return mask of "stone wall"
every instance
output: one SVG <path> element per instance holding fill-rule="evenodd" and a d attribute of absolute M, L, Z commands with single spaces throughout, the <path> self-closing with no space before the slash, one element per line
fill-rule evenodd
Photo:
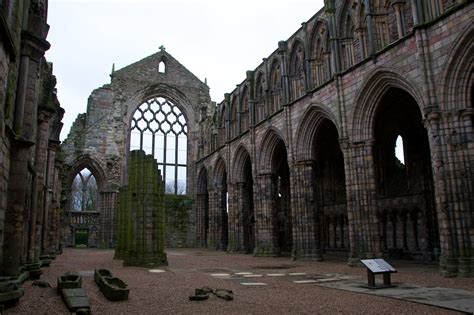
<path fill-rule="evenodd" d="M 111 83 L 93 91 L 88 101 L 87 113 L 80 114 L 73 125 L 67 138 L 62 145 L 65 159 L 67 178 L 64 184 L 65 191 L 69 191 L 74 176 L 85 167 L 89 168 L 98 181 L 102 201 L 97 210 L 100 214 L 99 243 L 111 246 L 115 243 L 115 235 L 111 228 L 114 224 L 116 210 L 114 202 L 118 190 L 128 179 L 129 133 L 132 116 L 137 108 L 146 101 L 158 97 L 164 97 L 177 105 L 186 118 L 187 126 L 187 183 L 186 190 L 188 195 L 194 195 L 195 172 L 194 168 L 198 150 L 198 132 L 197 127 L 200 117 L 201 108 L 207 108 L 210 103 L 209 88 L 164 50 L 110 74 Z M 174 212 L 170 223 L 172 227 L 177 227 L 176 236 L 171 228 L 167 229 L 169 236 L 169 244 L 175 246 L 194 245 L 194 237 L 192 207 L 181 208 L 178 218 Z M 160 62 L 166 63 L 166 70 L 163 74 L 157 70 Z M 106 233 L 103 229 L 110 229 Z"/>
<path fill-rule="evenodd" d="M 244 252 L 247 244 L 245 221 L 245 185 L 253 184 L 253 201 L 256 224 L 254 253 L 258 255 L 283 255 L 278 243 L 276 210 L 281 199 L 276 150 L 282 141 L 286 149 L 290 171 L 292 215 L 292 254 L 295 258 L 322 259 L 324 252 L 329 251 L 328 240 L 352 262 L 357 263 L 360 258 L 392 255 L 424 261 L 439 261 L 442 273 L 446 275 L 470 275 L 474 271 L 472 252 L 473 226 L 468 213 L 473 204 L 472 133 L 472 100 L 469 96 L 472 88 L 473 47 L 468 43 L 473 31 L 472 19 L 474 7 L 470 1 L 459 1 L 434 8 L 431 2 L 418 3 L 414 8 L 409 2 L 389 8 L 379 8 L 375 5 L 368 10 L 360 7 L 366 2 L 346 1 L 327 1 L 326 6 L 285 41 L 278 42 L 278 49 L 253 71 L 247 71 L 247 78 L 220 103 L 201 125 L 206 140 L 197 165 L 198 182 L 207 183 L 197 200 L 201 207 L 197 214 L 197 226 L 211 226 L 210 218 L 222 218 L 222 204 L 209 196 L 221 188 L 218 183 L 222 173 L 217 166 L 224 164 L 228 189 L 229 242 L 227 250 Z M 324 188 L 318 182 L 331 182 L 319 165 L 318 150 L 327 148 L 323 126 L 330 124 L 337 131 L 337 140 L 330 144 L 342 151 L 345 187 L 346 202 L 327 204 Z M 396 132 L 403 133 L 409 165 L 405 175 L 418 187 L 394 194 L 387 193 L 387 185 L 394 173 L 387 173 L 390 153 L 383 143 Z M 218 229 L 200 229 L 197 236 L 200 245 L 218 249 L 211 240 L 217 237 Z M 408 127 L 396 115 L 415 117 L 412 112 L 420 117 Z M 382 45 L 385 30 L 380 22 L 387 13 L 388 40 Z M 385 113 L 398 107 L 401 113 L 388 116 L 385 124 L 379 125 Z M 333 212 L 345 212 L 341 222 L 328 221 Z M 252 182 L 244 177 L 248 158 L 252 168 Z M 355 34 L 347 33 L 349 21 L 355 26 Z M 333 241 L 348 236 L 350 244 Z M 249 128 L 240 122 L 250 116 Z M 305 58 L 299 60 L 294 57 L 302 52 Z M 409 111 L 401 111 L 407 104 L 412 104 Z"/>

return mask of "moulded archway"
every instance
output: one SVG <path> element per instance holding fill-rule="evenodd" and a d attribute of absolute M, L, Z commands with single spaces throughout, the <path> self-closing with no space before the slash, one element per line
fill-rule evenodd
<path fill-rule="evenodd" d="M 374 135 L 374 146 L 373 146 L 378 210 L 379 228 L 382 239 L 382 249 L 386 255 L 393 259 L 413 259 L 423 261 L 437 261 L 440 253 L 440 244 L 438 223 L 435 203 L 430 150 L 427 132 L 422 123 L 422 115 L 415 99 L 407 92 L 398 88 L 389 88 L 381 97 L 375 112 L 373 131 Z M 400 135 L 403 140 L 404 164 L 398 159 L 395 151 L 396 141 Z M 406 209 L 420 208 L 419 212 L 411 213 Z"/>
<path fill-rule="evenodd" d="M 226 251 L 228 246 L 229 235 L 228 214 L 229 207 L 228 206 L 228 196 L 227 173 L 226 166 L 224 160 L 221 158 L 219 158 L 214 168 L 214 183 L 216 198 L 216 208 L 215 212 L 217 225 L 217 249 Z"/>

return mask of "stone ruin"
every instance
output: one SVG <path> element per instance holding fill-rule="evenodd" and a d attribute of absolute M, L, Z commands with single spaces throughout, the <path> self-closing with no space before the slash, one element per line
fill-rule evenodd
<path fill-rule="evenodd" d="M 120 189 L 118 201 L 117 226 L 117 244 L 115 252 L 115 259 L 124 259 L 124 266 L 130 266 L 151 267 L 167 265 L 166 253 L 164 252 L 165 238 L 164 186 L 161 174 L 156 161 L 152 155 L 147 155 L 141 150 L 131 151 L 129 163 L 128 184 Z"/>

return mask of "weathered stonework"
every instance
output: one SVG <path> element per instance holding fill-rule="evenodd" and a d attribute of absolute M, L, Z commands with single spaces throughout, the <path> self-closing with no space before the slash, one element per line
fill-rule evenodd
<path fill-rule="evenodd" d="M 129 173 L 127 185 L 123 186 L 119 194 L 118 217 L 117 231 L 118 233 L 118 241 L 116 251 L 115 258 L 124 260 L 124 265 L 129 266 L 133 266 L 152 267 L 156 266 L 167 265 L 166 253 L 164 251 L 165 237 L 164 185 L 156 161 L 152 155 L 146 155 L 144 151 L 139 150 L 131 151 L 129 159 Z"/>
<path fill-rule="evenodd" d="M 442 274 L 449 276 L 474 274 L 472 209 L 474 204 L 473 131 L 473 26 L 474 6 L 472 1 L 393 1 L 391 6 L 384 6 L 374 1 L 337 1 L 325 1 L 326 7 L 308 21 L 289 39 L 278 43 L 278 49 L 254 70 L 247 72 L 247 78 L 216 107 L 209 111 L 207 119 L 200 124 L 204 143 L 197 165 L 196 193 L 197 245 L 216 249 L 223 232 L 215 222 L 227 221 L 224 229 L 229 241 L 221 249 L 267 256 L 291 254 L 295 259 L 323 259 L 325 252 L 346 254 L 350 264 L 357 264 L 361 258 L 387 256 L 393 259 L 409 259 L 439 262 Z M 395 158 L 395 141 L 398 135 L 404 140 L 405 164 Z M 220 195 L 223 190 L 228 196 L 224 202 Z"/>
<path fill-rule="evenodd" d="M 58 217 L 60 196 L 59 171 L 61 165 L 55 154 L 59 151 L 59 134 L 62 127 L 61 121 L 64 111 L 60 106 L 56 94 L 56 79 L 53 73 L 53 67 L 43 56 L 50 46 L 46 39 L 49 28 L 46 19 L 47 0 L 29 2 L 19 1 L 2 2 L 0 6 L 0 184 L 0 276 L 12 279 L 16 277 L 23 282 L 27 276 L 36 277 L 41 276 L 40 257 L 48 257 L 51 251 L 55 253 L 60 250 Z"/>

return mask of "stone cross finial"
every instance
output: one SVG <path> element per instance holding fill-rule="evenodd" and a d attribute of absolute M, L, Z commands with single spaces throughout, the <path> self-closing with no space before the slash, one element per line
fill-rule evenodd
<path fill-rule="evenodd" d="M 162 45 L 159 47 L 160 51 L 163 51 L 167 49 L 163 46 L 165 45 Z"/>

